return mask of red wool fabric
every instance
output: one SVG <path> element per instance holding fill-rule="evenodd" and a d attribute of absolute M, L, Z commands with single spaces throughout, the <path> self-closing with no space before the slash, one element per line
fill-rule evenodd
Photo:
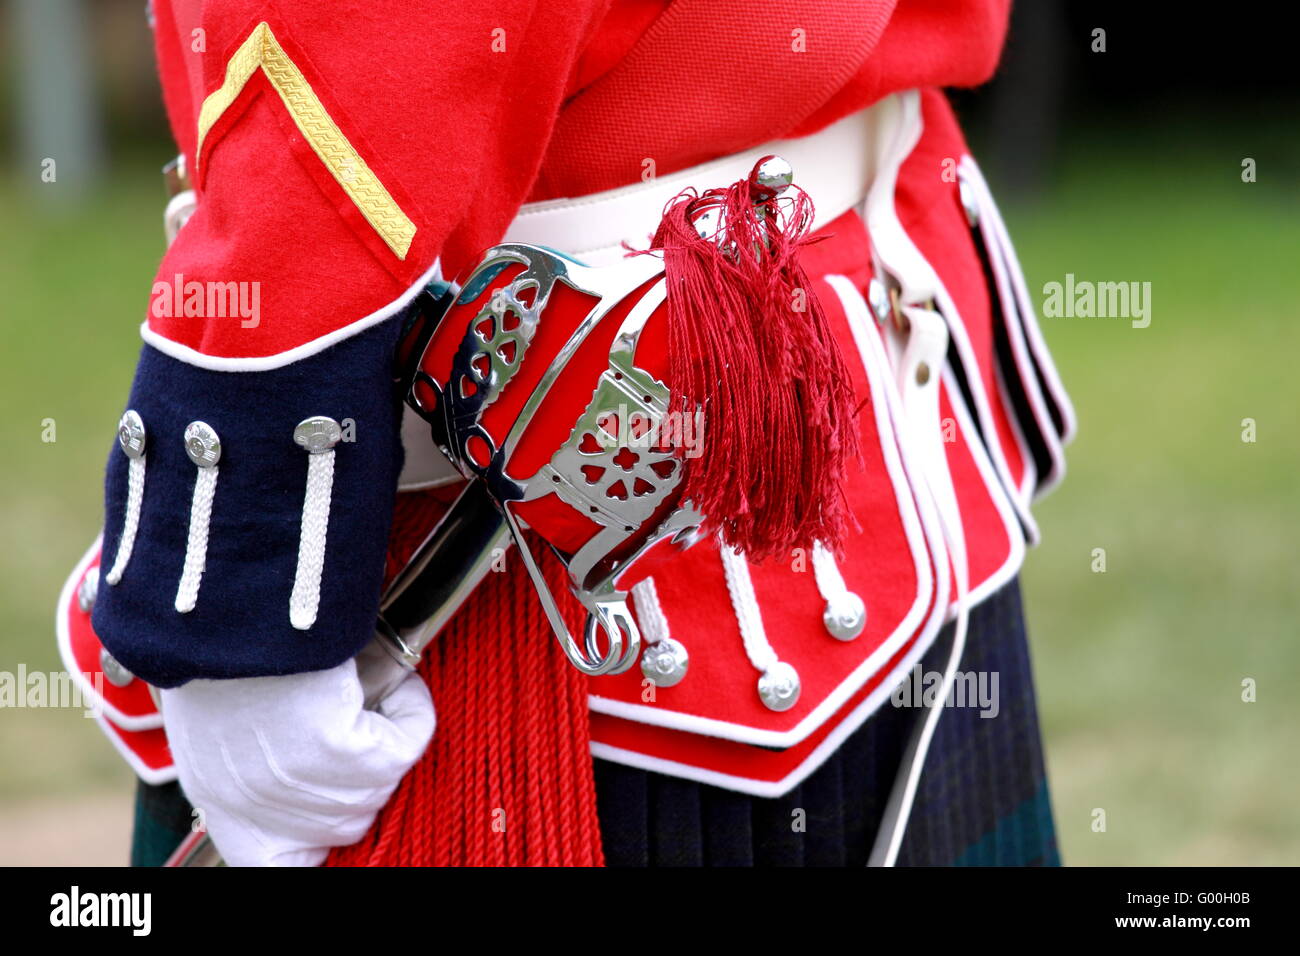
<path fill-rule="evenodd" d="M 561 654 L 520 559 L 511 551 L 504 572 L 491 573 L 427 652 L 419 670 L 432 691 L 439 720 L 431 746 L 402 782 L 364 840 L 331 853 L 326 866 L 419 866 L 498 865 L 598 866 L 603 864 L 589 744 L 586 679 Z M 411 520 L 403 527 L 419 531 L 445 507 L 445 494 L 425 492 L 405 495 L 399 507 Z M 393 554 L 405 559 L 422 538 L 409 530 L 394 539 Z M 543 563 L 555 593 L 564 594 L 563 571 L 553 559 Z M 582 622 L 571 613 L 570 628 L 578 628 Z M 571 612 L 576 602 L 561 602 Z"/>
<path fill-rule="evenodd" d="M 1009 0 L 676 0 L 660 12 L 653 0 L 477 0 L 451 5 L 395 0 L 323 5 L 304 0 L 176 0 L 157 3 L 157 56 L 170 123 L 199 188 L 199 210 L 164 257 L 157 281 L 260 282 L 260 323 L 244 328 L 238 317 L 148 317 L 152 330 L 208 355 L 237 358 L 276 355 L 357 321 L 389 304 L 441 257 L 444 275 L 458 275 L 500 237 L 522 202 L 588 193 L 636 182 L 651 159 L 659 176 L 782 136 L 806 135 L 901 88 L 982 83 L 991 73 L 1001 46 Z M 324 168 L 265 79 L 255 74 L 208 134 L 196 166 L 197 121 L 204 99 L 222 86 L 229 57 L 265 21 L 341 130 L 417 228 L 405 260 L 386 247 Z"/>

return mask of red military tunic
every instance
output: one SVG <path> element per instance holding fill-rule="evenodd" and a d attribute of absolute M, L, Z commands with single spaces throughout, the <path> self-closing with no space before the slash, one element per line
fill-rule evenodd
<path fill-rule="evenodd" d="M 868 289 L 882 266 L 868 203 L 822 223 L 805 265 L 849 362 L 860 409 L 863 467 L 849 482 L 859 530 L 839 560 L 741 567 L 712 541 L 680 553 L 657 549 L 626 582 L 654 580 L 637 594 L 635 609 L 692 650 L 690 676 L 646 698 L 642 672 L 585 680 L 562 661 L 516 563 L 481 586 L 424 662 L 441 718 L 434 744 L 378 822 L 374 839 L 340 855 L 349 862 L 598 861 L 588 744 L 602 758 L 764 797 L 783 793 L 813 772 L 876 707 L 934 639 L 957 601 L 952 561 L 961 559 L 972 604 L 1014 576 L 1033 528 L 1028 500 L 1061 472 L 1060 445 L 1074 427 L 1013 258 L 940 87 L 982 83 L 998 63 L 1008 6 L 1004 0 L 869 0 L 767 4 L 648 0 L 426 4 L 401 0 L 324 6 L 291 0 L 160 1 L 155 4 L 157 52 L 168 115 L 196 190 L 196 208 L 163 259 L 142 333 L 147 346 L 131 401 L 149 432 L 147 497 L 132 527 L 129 461 L 116 452 L 110 464 L 103 562 L 126 563 L 117 583 L 101 584 L 92 628 L 73 591 L 96 558 L 82 564 L 62 599 L 63 644 L 78 666 L 93 663 L 97 637 L 138 681 L 110 698 L 105 727 L 149 780 L 168 780 L 166 741 L 139 685 L 312 670 L 344 661 L 370 639 L 380 588 L 445 508 L 453 486 L 397 493 L 401 453 L 397 419 L 374 401 L 411 299 L 431 280 L 463 274 L 485 248 L 522 227 L 521 207 L 618 189 L 780 140 L 807 137 L 905 90 L 889 129 L 911 130 L 912 144 L 895 157 L 887 207 L 913 249 L 937 271 L 935 306 L 949 324 L 956 367 L 934 383 L 965 556 L 950 552 L 907 431 Z M 268 440 L 327 407 L 354 421 L 363 440 L 339 450 L 318 608 L 306 629 L 291 607 L 300 569 L 301 451 Z M 190 419 L 211 421 L 223 440 L 203 574 L 186 613 L 172 579 L 130 571 L 188 565 L 194 535 L 156 532 L 170 513 L 183 526 L 194 465 L 154 453 L 154 434 Z M 742 604 L 760 617 L 763 644 L 797 665 L 803 688 L 796 706 L 773 712 L 754 694 L 755 639 Z M 257 315 L 212 315 L 185 308 L 187 290 L 232 282 L 258 286 Z M 867 624 L 853 641 L 828 640 L 822 618 L 829 591 L 865 598 Z M 493 843 L 476 813 L 483 807 L 515 807 L 528 823 Z M 501 684 L 500 673 L 523 666 L 520 682 Z"/>

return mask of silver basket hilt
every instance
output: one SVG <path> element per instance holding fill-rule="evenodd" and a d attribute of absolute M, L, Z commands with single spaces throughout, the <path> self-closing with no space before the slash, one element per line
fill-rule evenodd
<path fill-rule="evenodd" d="M 509 263 L 524 269 L 491 294 L 465 330 L 453 360 L 450 382 L 436 382 L 426 373 L 416 373 L 420 386 L 436 395 L 436 407 L 425 408 L 414 385 L 408 400 L 433 426 L 434 438 L 464 475 L 484 481 L 506 520 L 556 637 L 571 662 L 585 675 L 617 674 L 633 666 L 640 649 L 640 633 L 627 605 L 627 595 L 613 584 L 648 547 L 700 524 L 702 518 L 687 505 L 672 509 L 655 526 L 646 528 L 681 483 L 683 458 L 676 451 L 655 445 L 670 408 L 668 387 L 634 364 L 641 330 L 666 297 L 662 260 L 653 256 L 632 257 L 614 266 L 591 268 L 547 249 L 525 244 L 506 244 L 490 249 L 464 286 L 457 303 L 474 302 Z M 513 454 L 551 390 L 583 343 L 616 306 L 642 287 L 646 289 L 623 318 L 610 347 L 608 363 L 594 384 L 591 400 L 564 443 L 536 473 L 522 479 L 506 472 Z M 571 634 L 524 535 L 514 504 L 534 501 L 553 494 L 600 529 L 572 555 L 553 549 L 568 571 L 573 592 L 588 614 L 580 640 Z M 482 426 L 482 414 L 515 379 L 524 356 L 535 356 L 534 339 L 557 281 L 592 296 L 598 302 L 569 335 L 531 391 L 504 439 L 499 442 Z M 634 418 L 647 426 L 637 437 L 627 425 Z M 502 351 L 504 336 L 509 336 L 511 348 Z"/>

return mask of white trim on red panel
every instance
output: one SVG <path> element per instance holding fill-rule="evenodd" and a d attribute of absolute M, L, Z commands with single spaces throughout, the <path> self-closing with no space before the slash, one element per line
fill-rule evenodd
<path fill-rule="evenodd" d="M 914 634 L 932 603 L 935 584 L 929 557 L 935 547 L 942 556 L 941 534 L 923 516 L 920 504 L 914 500 L 912 472 L 901 458 L 894 436 L 895 423 L 890 414 L 889 387 L 892 381 L 887 369 L 869 366 L 863 342 L 857 343 L 871 389 L 870 406 L 875 410 L 877 429 L 882 441 L 882 451 L 913 558 L 917 582 L 917 598 L 897 628 L 823 700 L 789 731 L 774 731 L 667 709 L 661 702 L 653 706 L 611 699 L 594 694 L 588 697 L 592 711 L 637 722 L 758 745 L 784 748 L 797 744 L 816 730 L 853 696 Z M 874 327 L 862 328 L 863 316 L 853 317 L 855 307 L 867 308 L 856 291 L 843 276 L 826 276 L 842 299 L 855 340 L 865 335 L 875 338 Z M 935 557 L 935 564 L 942 568 L 943 592 L 947 594 L 947 558 Z M 853 295 L 848 299 L 835 280 L 846 282 Z M 791 659 L 790 663 L 798 669 L 798 660 Z"/>
<path fill-rule="evenodd" d="M 972 345 L 955 305 L 935 270 L 911 240 L 898 218 L 895 201 L 898 175 L 902 165 L 920 140 L 923 130 L 919 91 L 910 91 L 896 98 L 896 107 L 901 113 L 893 120 L 897 132 L 892 140 L 881 137 L 874 179 L 860 213 L 871 238 L 874 254 L 887 271 L 900 282 L 903 301 L 916 303 L 934 299 L 939 311 L 948 321 L 949 334 L 965 369 L 978 370 Z M 967 374 L 975 407 L 974 412 L 984 435 L 988 436 L 988 452 L 1007 492 L 1018 490 L 998 440 L 988 396 L 979 375 Z M 1026 528 L 1036 528 L 1028 507 L 1017 494 L 1012 497 L 1018 514 Z M 1027 447 L 1022 450 L 1022 459 L 1028 455 Z"/>
<path fill-rule="evenodd" d="M 98 535 L 63 584 L 59 597 L 56 612 L 56 641 L 62 663 L 84 698 L 97 701 L 104 714 L 120 727 L 129 731 L 141 731 L 159 728 L 163 725 L 161 713 L 139 716 L 127 715 L 109 702 L 93 685 L 81 670 L 73 652 L 68 618 L 79 584 L 100 550 L 102 537 Z"/>

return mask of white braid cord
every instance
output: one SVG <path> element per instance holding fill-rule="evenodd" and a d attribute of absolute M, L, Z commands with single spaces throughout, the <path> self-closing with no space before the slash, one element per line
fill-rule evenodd
<path fill-rule="evenodd" d="M 114 563 L 105 578 L 108 584 L 115 585 L 120 582 L 130 558 L 138 529 L 142 506 L 143 489 L 145 474 L 145 455 L 129 459 L 128 490 L 125 520 Z"/>
<path fill-rule="evenodd" d="M 761 673 L 765 674 L 780 661 L 767 639 L 747 562 L 744 556 L 724 544 L 719 549 L 727 585 L 746 653 L 753 667 Z"/>
<path fill-rule="evenodd" d="M 331 449 L 308 455 L 308 476 L 302 516 L 298 560 L 294 583 L 290 598 L 290 619 L 293 627 L 300 630 L 310 629 L 315 622 L 318 612 L 333 482 L 335 451 Z"/>
<path fill-rule="evenodd" d="M 193 494 L 185 561 L 175 601 L 175 607 L 178 612 L 185 613 L 192 611 L 196 604 L 201 579 L 205 566 L 211 513 L 218 475 L 218 466 L 198 467 Z"/>
<path fill-rule="evenodd" d="M 634 584 L 631 589 L 635 604 L 643 638 L 647 644 L 655 644 L 670 637 L 668 623 L 659 600 L 653 577 L 648 577 Z"/>
<path fill-rule="evenodd" d="M 819 542 L 815 542 L 812 553 L 812 560 L 814 575 L 819 592 L 827 604 L 831 615 L 836 618 L 851 617 L 858 611 L 857 607 L 850 602 L 851 594 L 839 570 L 834 555 Z"/>

